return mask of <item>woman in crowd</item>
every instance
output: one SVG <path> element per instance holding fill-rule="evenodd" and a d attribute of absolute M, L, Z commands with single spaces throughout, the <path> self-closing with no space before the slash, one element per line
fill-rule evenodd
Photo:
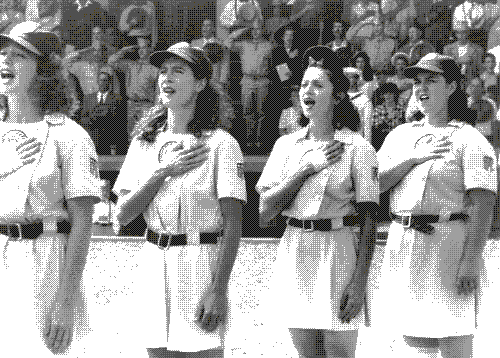
<path fill-rule="evenodd" d="M 389 82 L 383 84 L 376 90 L 375 95 L 379 103 L 374 107 L 373 116 L 372 140 L 371 142 L 376 151 L 380 150 L 385 138 L 389 132 L 399 125 L 405 123 L 405 113 L 406 101 L 400 99 L 399 90 L 396 84 Z"/>
<path fill-rule="evenodd" d="M 395 69 L 395 76 L 390 77 L 385 81 L 388 83 L 395 83 L 398 87 L 400 94 L 400 99 L 408 101 L 412 93 L 413 81 L 409 79 L 404 76 L 404 72 L 405 68 L 409 66 L 409 56 L 404 53 L 396 53 L 391 60 L 392 65 Z"/>
<path fill-rule="evenodd" d="M 370 63 L 370 59 L 366 52 L 359 52 L 352 58 L 352 66 L 361 70 L 362 72 L 362 80 L 359 86 L 364 93 L 372 100 L 374 92 L 378 86 L 377 81 L 374 76 L 374 72 L 372 68 Z"/>
<path fill-rule="evenodd" d="M 280 213 L 288 217 L 286 230 L 281 240 L 275 264 L 275 302 L 279 302 L 279 324 L 288 328 L 300 357 L 312 357 L 317 353 L 316 338 L 322 336 L 327 357 L 354 357 L 358 328 L 364 319 L 364 304 L 369 268 L 375 240 L 375 216 L 378 205 L 378 166 L 374 149 L 356 132 L 360 119 L 346 92 L 349 87 L 349 81 L 344 75 L 336 55 L 327 46 L 316 46 L 308 50 L 304 56 L 305 72 L 301 83 L 300 98 L 303 114 L 301 124 L 304 128 L 277 141 L 256 187 L 260 197 L 260 222 L 263 227 Z M 361 226 L 361 238 L 359 245 L 352 227 L 356 208 Z"/>
<path fill-rule="evenodd" d="M 380 191 L 391 189 L 391 214 L 393 221 L 390 227 L 382 267 L 379 297 L 373 305 L 374 325 L 388 324 L 385 329 L 404 335 L 405 349 L 430 353 L 438 347 L 443 357 L 472 357 L 472 335 L 475 331 L 475 324 L 481 255 L 490 229 L 491 217 L 497 185 L 495 155 L 491 146 L 477 130 L 464 122 L 468 121 L 466 96 L 459 86 L 462 76 L 456 62 L 450 57 L 432 53 L 423 57 L 416 65 L 405 70 L 405 75 L 415 81 L 414 93 L 424 117 L 422 121 L 401 125 L 388 135 L 378 155 L 380 163 Z M 387 312 L 397 312 L 399 318 L 397 324 L 387 321 Z M 409 350 L 397 356 L 411 356 Z"/>
<path fill-rule="evenodd" d="M 484 56 L 483 65 L 483 70 L 481 73 L 480 77 L 484 83 L 484 88 L 485 92 L 490 86 L 496 86 L 498 83 L 498 77 L 494 70 L 496 66 L 496 58 L 494 54 L 490 53 L 486 53 Z"/>
<path fill-rule="evenodd" d="M 299 122 L 302 115 L 302 110 L 300 102 L 299 93 L 300 86 L 291 85 L 292 89 L 290 100 L 291 106 L 283 110 L 281 114 L 279 124 L 280 136 L 287 134 L 293 133 L 301 128 Z"/>
<path fill-rule="evenodd" d="M 65 115 L 68 106 L 63 75 L 54 52 L 61 49 L 57 35 L 42 31 L 37 23 L 23 22 L 13 27 L 10 32 L 0 36 L 0 93 L 7 99 L 3 104 L 3 120 L 0 124 L 0 129 L 3 163 L 0 175 L 0 186 L 4 196 L 0 212 L 0 226 L 2 253 L 0 260 L 0 279 L 3 289 L 0 299 L 2 321 L 0 355 L 4 357 L 41 357 L 73 352 L 74 348 L 67 351 L 73 340 L 81 339 L 86 327 L 86 307 L 80 287 L 91 235 L 93 206 L 102 196 L 96 151 L 86 131 Z"/>
<path fill-rule="evenodd" d="M 150 357 L 184 357 L 186 352 L 191 352 L 189 357 L 221 357 L 223 353 L 221 346 L 229 314 L 227 296 L 230 275 L 236 256 L 241 235 L 242 206 L 246 199 L 242 152 L 235 139 L 219 127 L 224 107 L 219 100 L 219 93 L 210 86 L 211 66 L 204 52 L 183 42 L 174 45 L 166 50 L 153 53 L 150 57 L 150 63 L 159 68 L 157 103 L 144 121 L 150 125 L 142 134 L 134 138 L 114 189 L 118 194 L 117 217 L 120 224 L 126 224 L 142 213 L 148 226 L 141 265 L 148 278 L 143 286 L 147 302 L 140 314 L 145 317 L 142 326 L 147 336 L 144 341 Z"/>

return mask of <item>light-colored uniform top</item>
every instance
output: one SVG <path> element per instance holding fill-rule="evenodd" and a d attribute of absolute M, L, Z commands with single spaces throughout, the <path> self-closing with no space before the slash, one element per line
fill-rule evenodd
<path fill-rule="evenodd" d="M 103 199 L 102 187 L 103 183 L 99 176 L 97 155 L 93 143 L 88 134 L 82 127 L 62 114 L 46 115 L 42 122 L 28 124 L 0 123 L 1 146 L 15 144 L 24 138 L 35 137 L 44 144 L 40 153 L 35 156 L 36 162 L 24 166 L 18 170 L 0 179 L 0 189 L 4 195 L 4 200 L 0 210 L 0 222 L 33 222 L 43 218 L 64 219 L 69 219 L 68 213 L 63 204 L 64 200 L 79 197 L 93 197 L 96 204 Z"/>
<path fill-rule="evenodd" d="M 391 161 L 397 161 L 418 145 L 431 140 L 437 140 L 447 135 L 452 143 L 450 152 L 446 154 L 444 158 L 429 160 L 419 165 L 414 166 L 391 191 L 391 211 L 400 214 L 406 213 L 439 215 L 447 219 L 451 213 L 461 212 L 467 204 L 465 193 L 469 190 L 476 188 L 486 189 L 496 193 L 497 189 L 496 158 L 493 148 L 479 131 L 471 126 L 457 121 L 451 121 L 447 127 L 439 128 L 433 128 L 421 122 L 408 123 L 399 126 L 387 136 L 378 156 L 381 167 L 389 167 Z"/>
<path fill-rule="evenodd" d="M 307 179 L 290 205 L 282 214 L 286 216 L 301 219 L 337 219 L 341 220 L 344 216 L 353 214 L 355 210 L 352 202 L 379 202 L 378 164 L 376 153 L 373 147 L 357 133 L 345 128 L 335 132 L 334 139 L 345 143 L 345 150 L 340 161 L 314 174 Z M 288 177 L 292 175 L 302 166 L 306 164 L 307 155 L 324 144 L 308 140 L 309 127 L 305 127 L 299 131 L 279 138 L 275 145 L 255 189 L 263 196 L 267 190 L 278 185 Z M 316 152 L 319 156 L 324 154 Z"/>
<path fill-rule="evenodd" d="M 229 134 L 221 129 L 205 132 L 202 137 L 197 140 L 192 134 L 171 134 L 167 132 L 161 132 L 157 137 L 154 143 L 148 143 L 138 138 L 133 141 L 113 190 L 118 193 L 122 190 L 130 190 L 132 195 L 148 178 L 155 170 L 161 167 L 161 161 L 178 143 L 182 143 L 186 149 L 194 145 L 197 141 L 203 141 L 210 149 L 207 160 L 199 167 L 179 176 L 168 177 L 146 210 L 144 216 L 149 229 L 159 233 L 176 234 L 187 234 L 189 242 L 195 243 L 199 232 L 216 232 L 222 230 L 222 215 L 219 202 L 220 198 L 234 198 L 246 202 L 246 189 L 244 175 L 243 155 L 237 141 Z"/>
<path fill-rule="evenodd" d="M 359 114 L 361 122 L 359 132 L 364 139 L 371 143 L 373 115 L 373 105 L 371 101 L 367 95 L 362 91 L 357 92 L 348 92 L 351 101 L 357 110 Z"/>

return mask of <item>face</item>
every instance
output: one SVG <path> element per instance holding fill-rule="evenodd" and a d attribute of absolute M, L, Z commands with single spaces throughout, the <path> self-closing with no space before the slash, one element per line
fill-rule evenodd
<path fill-rule="evenodd" d="M 256 39 L 260 37 L 262 33 L 262 27 L 260 26 L 256 26 L 252 28 L 252 35 L 254 39 Z"/>
<path fill-rule="evenodd" d="M 102 36 L 103 38 L 102 30 L 99 28 L 94 28 L 92 34 L 92 43 L 98 45 L 102 43 Z"/>
<path fill-rule="evenodd" d="M 395 67 L 397 72 L 399 73 L 403 73 L 403 72 L 406 67 L 406 63 L 404 59 L 403 59 L 400 58 L 395 61 Z"/>
<path fill-rule="evenodd" d="M 139 48 L 138 53 L 140 57 L 140 58 L 144 58 L 148 56 L 150 54 L 149 41 L 146 39 L 142 38 L 138 38 L 138 42 Z"/>
<path fill-rule="evenodd" d="M 160 98 L 167 108 L 180 108 L 193 103 L 196 98 L 198 93 L 206 86 L 206 79 L 198 80 L 196 79 L 192 70 L 186 62 L 178 58 L 172 57 L 163 63 L 159 72 L 158 82 L 160 94 Z"/>
<path fill-rule="evenodd" d="M 201 31 L 202 31 L 202 35 L 207 38 L 211 37 L 211 36 L 213 33 L 213 24 L 211 20 L 205 20 L 203 23 Z"/>
<path fill-rule="evenodd" d="M 350 84 L 350 89 L 357 89 L 357 88 L 359 81 L 359 75 L 357 74 L 348 74 L 346 75 L 349 80 Z"/>
<path fill-rule="evenodd" d="M 336 22 L 335 22 L 332 30 L 334 35 L 337 36 L 341 36 L 343 31 L 343 28 L 342 23 Z"/>
<path fill-rule="evenodd" d="M 379 23 L 375 25 L 373 31 L 373 35 L 376 36 L 381 35 L 383 31 L 383 24 Z"/>
<path fill-rule="evenodd" d="M 111 82 L 111 77 L 109 74 L 105 73 L 100 73 L 98 77 L 98 86 L 100 91 L 102 92 L 106 92 L 109 90 Z"/>
<path fill-rule="evenodd" d="M 418 39 L 420 34 L 418 29 L 414 27 L 411 27 L 409 30 L 409 37 L 410 41 L 414 42 L 415 41 Z"/>
<path fill-rule="evenodd" d="M 414 81 L 414 94 L 419 105 L 424 115 L 435 113 L 438 113 L 446 108 L 449 96 L 454 92 L 457 87 L 456 81 L 448 84 L 447 84 L 444 77 L 442 75 L 434 73 L 420 73 Z"/>
<path fill-rule="evenodd" d="M 290 47 L 291 47 L 293 39 L 293 31 L 289 30 L 288 30 L 286 31 L 285 31 L 283 39 L 285 46 Z"/>
<path fill-rule="evenodd" d="M 460 40 L 465 40 L 466 38 L 466 31 L 464 30 L 459 30 L 461 31 L 456 31 L 455 35 L 457 39 L 457 40 L 462 41 Z"/>
<path fill-rule="evenodd" d="M 356 60 L 356 68 L 361 69 L 359 70 L 363 70 L 365 66 L 365 62 L 364 58 L 360 56 Z"/>
<path fill-rule="evenodd" d="M 395 98 L 394 93 L 388 92 L 384 94 L 383 93 L 382 98 L 383 98 L 385 103 L 395 103 Z"/>
<path fill-rule="evenodd" d="M 291 94 L 291 99 L 293 106 L 299 106 L 300 104 L 300 100 L 299 91 L 295 90 L 293 90 Z"/>
<path fill-rule="evenodd" d="M 333 85 L 329 80 L 327 71 L 318 67 L 309 67 L 305 72 L 302 81 L 299 93 L 302 110 L 305 116 L 309 118 L 320 117 L 328 113 L 332 109 L 333 91 Z"/>
<path fill-rule="evenodd" d="M 475 78 L 471 80 L 466 90 L 467 95 L 470 97 L 475 97 L 480 96 L 482 90 L 481 85 L 481 81 L 479 78 Z"/>
<path fill-rule="evenodd" d="M 8 42 L 7 45 L 0 49 L 0 94 L 25 94 L 30 88 L 36 75 L 37 63 L 36 55 L 31 53 L 19 46 Z"/>
<path fill-rule="evenodd" d="M 493 72 L 495 65 L 495 60 L 490 56 L 489 56 L 485 58 L 484 65 L 484 69 L 489 72 Z"/>

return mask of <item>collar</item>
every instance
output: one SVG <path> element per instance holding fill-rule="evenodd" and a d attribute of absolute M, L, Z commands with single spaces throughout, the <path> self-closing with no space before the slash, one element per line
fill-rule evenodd
<path fill-rule="evenodd" d="M 333 139 L 339 141 L 343 142 L 347 144 L 353 144 L 354 132 L 344 127 L 344 128 L 335 131 Z M 294 141 L 295 139 L 295 142 L 299 142 L 303 140 L 306 140 L 309 134 L 309 126 L 307 126 L 293 133 L 288 135 L 289 136 L 295 135 Z"/>
<path fill-rule="evenodd" d="M 46 115 L 45 118 L 46 122 L 53 125 L 57 125 L 64 124 L 65 120 L 65 115 L 61 113 L 52 113 L 54 114 Z"/>

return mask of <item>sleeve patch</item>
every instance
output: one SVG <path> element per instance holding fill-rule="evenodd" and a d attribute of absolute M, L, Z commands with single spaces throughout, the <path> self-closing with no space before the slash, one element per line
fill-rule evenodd
<path fill-rule="evenodd" d="M 483 158 L 483 164 L 484 170 L 492 171 L 493 169 L 493 162 L 494 162 L 493 158 L 487 155 L 486 154 Z"/>
<path fill-rule="evenodd" d="M 244 168 L 245 164 L 244 162 L 241 162 L 237 163 L 237 170 L 238 178 L 239 176 L 242 180 L 244 177 Z"/>
<path fill-rule="evenodd" d="M 98 162 L 96 159 L 91 157 L 90 160 L 90 170 L 93 175 L 98 179 L 100 179 L 99 169 Z"/>
<path fill-rule="evenodd" d="M 379 173 L 378 175 L 379 168 L 377 167 L 372 167 L 372 180 L 377 183 L 379 182 Z"/>

